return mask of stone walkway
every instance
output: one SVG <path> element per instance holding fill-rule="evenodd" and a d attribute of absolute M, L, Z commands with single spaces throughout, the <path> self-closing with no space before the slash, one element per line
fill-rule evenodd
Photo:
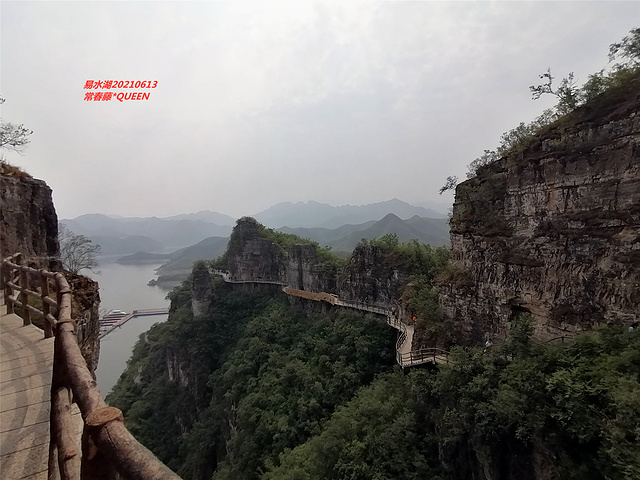
<path fill-rule="evenodd" d="M 34 479 L 47 479 L 47 466 L 49 451 L 49 435 L 50 393 L 52 374 L 54 338 L 44 339 L 43 331 L 32 325 L 24 326 L 21 318 L 14 314 L 6 315 L 6 307 L 2 306 L 0 322 L 0 479 L 5 480 Z"/>

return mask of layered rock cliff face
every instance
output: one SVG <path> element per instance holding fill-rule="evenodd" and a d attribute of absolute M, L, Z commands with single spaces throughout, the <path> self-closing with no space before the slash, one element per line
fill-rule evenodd
<path fill-rule="evenodd" d="M 391 308 L 397 306 L 400 295 L 399 288 L 408 281 L 409 275 L 402 269 L 389 264 L 381 247 L 369 245 L 355 247 L 350 262 L 340 276 L 338 293 L 340 298 L 384 306 Z"/>
<path fill-rule="evenodd" d="M 242 250 L 234 254 L 229 256 L 229 270 L 234 277 L 238 279 L 251 280 L 280 281 L 285 273 L 282 264 L 283 253 L 279 249 L 274 243 L 257 235 L 254 237 L 248 238 L 242 246 Z"/>
<path fill-rule="evenodd" d="M 284 282 L 289 286 L 297 289 L 318 292 L 335 292 L 336 288 L 336 271 L 319 259 L 316 250 L 313 245 L 300 244 L 298 245 L 292 245 L 287 248 L 285 255 L 286 259 L 284 277 Z"/>
<path fill-rule="evenodd" d="M 14 167 L 2 163 L 0 167 L 0 243 L 2 259 L 18 252 L 23 253 L 25 261 L 33 267 L 58 271 L 62 268 L 59 261 L 58 220 L 52 198 L 52 190 L 45 182 L 34 178 Z M 66 275 L 74 294 L 72 308 L 72 314 L 78 324 L 77 333 L 78 343 L 91 371 L 97 368 L 100 348 L 99 331 L 99 302 L 98 283 L 86 277 L 77 275 Z"/>
<path fill-rule="evenodd" d="M 193 277 L 191 295 L 192 311 L 194 316 L 200 316 L 206 313 L 211 299 L 211 278 L 207 266 L 202 262 L 197 262 L 194 266 L 192 272 L 192 279 Z"/>
<path fill-rule="evenodd" d="M 295 244 L 284 247 L 264 236 L 261 231 L 262 227 L 252 219 L 245 220 L 241 218 L 236 225 L 227 256 L 227 267 L 232 277 L 238 280 L 250 280 L 279 282 L 300 290 L 334 292 L 336 287 L 336 270 L 319 258 L 315 246 L 310 244 Z"/>
<path fill-rule="evenodd" d="M 446 317 L 457 325 L 467 339 L 478 342 L 489 336 L 503 336 L 515 314 L 529 311 L 535 319 L 535 335 L 543 339 L 589 328 L 603 322 L 629 324 L 640 319 L 640 85 L 637 81 L 625 90 L 614 92 L 578 110 L 539 136 L 522 150 L 482 169 L 476 177 L 458 185 L 451 224 L 452 262 L 456 275 L 441 287 L 441 305 Z"/>
<path fill-rule="evenodd" d="M 0 176 L 0 198 L 2 199 L 0 211 L 0 250 L 3 258 L 20 251 L 28 258 L 52 258 L 57 256 L 59 252 L 58 237 L 58 221 L 52 199 L 52 191 L 44 181 L 35 179 L 25 174 L 19 176 L 12 174 L 3 164 Z"/>
<path fill-rule="evenodd" d="M 73 291 L 72 314 L 77 323 L 76 333 L 79 346 L 90 370 L 94 372 L 98 365 L 100 349 L 100 343 L 99 334 L 100 330 L 99 319 L 99 309 L 100 303 L 99 290 L 99 286 L 97 282 L 85 276 L 67 274 L 66 277 Z"/>

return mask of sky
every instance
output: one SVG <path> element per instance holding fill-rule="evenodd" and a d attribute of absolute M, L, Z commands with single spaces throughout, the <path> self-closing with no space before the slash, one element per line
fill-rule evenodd
<path fill-rule="evenodd" d="M 164 216 L 210 209 L 236 217 L 255 214 L 279 202 L 312 200 L 337 205 L 360 205 L 397 198 L 409 202 L 452 202 L 452 194 L 437 195 L 449 174 L 465 178 L 466 166 L 486 149 L 496 148 L 501 133 L 530 120 L 555 103 L 551 97 L 533 101 L 528 89 L 548 67 L 558 79 L 572 71 L 579 83 L 608 64 L 608 48 L 640 24 L 639 1 L 432 2 L 376 1 L 143 2 L 0 1 L 1 50 L 0 87 L 3 120 L 32 128 L 31 142 L 23 154 L 5 152 L 5 158 L 51 186 L 59 218 L 71 218 L 87 213 L 129 216 Z M 88 82 L 122 81 L 122 88 L 84 89 Z M 110 101 L 86 101 L 86 93 L 115 93 Z M 148 82 L 156 88 L 123 88 L 125 82 Z M 149 93 L 145 100 L 125 100 L 123 93 Z"/>

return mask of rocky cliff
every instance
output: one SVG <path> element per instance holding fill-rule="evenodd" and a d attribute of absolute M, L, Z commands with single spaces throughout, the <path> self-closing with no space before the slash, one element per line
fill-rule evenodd
<path fill-rule="evenodd" d="M 382 248 L 374 245 L 360 245 L 355 248 L 349 263 L 340 276 L 338 293 L 340 298 L 378 305 L 384 305 L 392 308 L 396 306 L 400 297 L 400 287 L 408 281 L 409 276 L 405 268 L 400 265 L 392 265 Z"/>
<path fill-rule="evenodd" d="M 3 163 L 0 168 L 0 198 L 2 199 L 0 211 L 0 250 L 3 258 L 20 251 L 28 258 L 54 258 L 59 254 L 58 235 L 58 221 L 52 199 L 52 191 L 45 182 L 31 177 L 25 173 Z"/>
<path fill-rule="evenodd" d="M 87 276 L 67 274 L 66 277 L 73 292 L 72 311 L 72 315 L 77 324 L 76 333 L 79 346 L 90 370 L 94 372 L 98 365 L 100 349 L 100 342 L 99 335 L 100 331 L 99 320 L 99 310 L 100 302 L 98 282 L 86 277 Z"/>
<path fill-rule="evenodd" d="M 344 264 L 324 251 L 316 244 L 292 235 L 278 233 L 264 227 L 252 218 L 244 218 L 239 220 L 232 234 L 222 268 L 228 269 L 233 279 L 239 281 L 256 281 L 257 288 L 263 289 L 270 287 L 259 282 L 272 282 L 308 292 L 323 292 L 337 295 L 342 299 L 398 309 L 401 314 L 410 318 L 401 304 L 401 291 L 410 279 L 410 267 L 402 254 L 372 243 L 359 244 L 354 250 L 348 261 Z M 203 314 L 209 300 L 205 293 L 209 290 L 210 280 L 196 264 L 192 274 L 192 310 L 195 316 Z"/>
<path fill-rule="evenodd" d="M 625 88 L 610 92 L 553 125 L 520 149 L 479 171 L 478 176 L 458 185 L 451 224 L 452 263 L 455 274 L 441 286 L 440 303 L 446 317 L 458 327 L 467 339 L 478 342 L 487 337 L 504 335 L 512 318 L 520 312 L 530 312 L 536 321 L 536 336 L 543 339 L 589 328 L 601 322 L 629 324 L 640 319 L 640 153 L 640 79 Z"/>
<path fill-rule="evenodd" d="M 36 179 L 15 167 L 1 162 L 0 167 L 0 247 L 2 259 L 20 251 L 30 266 L 38 268 L 47 268 L 54 271 L 58 271 L 62 268 L 59 262 L 58 221 L 52 198 L 52 190 L 44 181 Z M 86 277 L 68 274 L 67 279 L 74 293 L 72 308 L 72 315 L 77 321 L 77 335 L 80 348 L 91 371 L 94 371 L 98 363 L 100 343 L 99 337 L 99 302 L 98 283 Z"/>
<path fill-rule="evenodd" d="M 250 280 L 280 282 L 298 290 L 336 292 L 336 267 L 326 260 L 320 257 L 319 248 L 315 243 L 291 242 L 293 235 L 281 234 L 267 229 L 251 218 L 243 218 L 238 221 L 230 239 L 227 253 L 225 254 L 226 266 L 233 278 L 240 280 Z"/>

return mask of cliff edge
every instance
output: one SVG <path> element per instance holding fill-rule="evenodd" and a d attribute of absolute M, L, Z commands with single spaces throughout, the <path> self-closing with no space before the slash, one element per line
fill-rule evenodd
<path fill-rule="evenodd" d="M 52 191 L 44 181 L 36 179 L 3 162 L 0 166 L 0 196 L 2 203 L 0 210 L 0 251 L 3 259 L 17 252 L 22 252 L 27 258 L 36 257 L 54 258 L 59 255 L 58 232 L 58 221 L 52 198 Z"/>
<path fill-rule="evenodd" d="M 535 319 L 535 335 L 540 341 L 586 329 L 600 323 L 630 324 L 640 319 L 640 156 L 640 78 L 630 85 L 608 92 L 548 127 L 520 149 L 481 169 L 476 177 L 457 185 L 451 226 L 452 262 L 457 276 L 440 286 L 440 305 L 447 320 L 454 323 L 468 340 L 478 342 L 491 337 L 503 338 L 512 319 L 520 312 L 530 313 Z"/>
<path fill-rule="evenodd" d="M 1 162 L 0 167 L 0 251 L 2 259 L 20 251 L 29 265 L 36 268 L 46 268 L 53 271 L 61 271 L 58 232 L 58 220 L 52 197 L 52 189 L 42 180 L 36 179 L 16 167 Z M 74 292 L 72 314 L 78 323 L 77 336 L 80 347 L 91 372 L 97 368 L 100 348 L 99 331 L 99 288 L 98 283 L 85 276 L 67 274 L 66 276 Z"/>

